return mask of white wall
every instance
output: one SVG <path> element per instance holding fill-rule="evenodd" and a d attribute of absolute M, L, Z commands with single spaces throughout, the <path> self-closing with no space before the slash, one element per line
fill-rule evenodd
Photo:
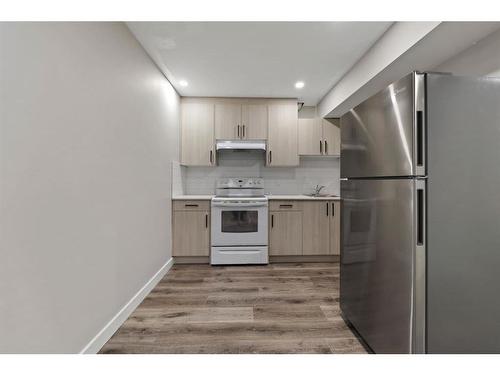
<path fill-rule="evenodd" d="M 441 22 L 395 22 L 382 36 L 352 67 L 321 100 L 318 104 L 318 113 L 320 117 L 325 117 L 335 110 L 337 110 L 336 116 L 342 115 L 346 111 L 361 101 L 355 95 L 359 95 L 358 91 L 384 69 L 439 25 Z"/>
<path fill-rule="evenodd" d="M 339 117 L 350 109 L 388 85 L 415 70 L 423 71 L 436 70 L 435 67 L 468 48 L 475 42 L 498 30 L 500 26 L 500 22 L 397 22 L 389 29 L 318 104 L 318 114 L 323 117 Z"/>
<path fill-rule="evenodd" d="M 448 60 L 442 64 L 435 68 L 434 70 L 450 72 L 459 75 L 500 77 L 500 30 L 498 30 L 473 45 L 469 48 Z"/>
<path fill-rule="evenodd" d="M 120 23 L 0 23 L 0 332 L 0 352 L 79 352 L 171 257 L 170 210 L 170 165 L 178 154 L 179 97 L 126 27 Z"/>

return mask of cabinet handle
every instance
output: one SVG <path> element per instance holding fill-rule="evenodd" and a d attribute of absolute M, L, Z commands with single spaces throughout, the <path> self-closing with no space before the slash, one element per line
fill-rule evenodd
<path fill-rule="evenodd" d="M 205 214 L 205 225 L 207 229 L 208 227 L 208 214 Z"/>
<path fill-rule="evenodd" d="M 273 163 L 272 162 L 272 152 L 270 149 L 269 154 L 269 164 Z"/>
<path fill-rule="evenodd" d="M 275 227 L 274 226 L 274 215 L 271 215 L 271 228 Z"/>
<path fill-rule="evenodd" d="M 213 152 L 214 151 L 210 150 L 210 154 L 209 158 L 210 164 L 213 164 Z"/>
<path fill-rule="evenodd" d="M 322 154 L 323 153 L 322 148 L 322 142 L 320 139 L 320 154 Z"/>
<path fill-rule="evenodd" d="M 328 210 L 329 205 L 327 201 L 326 206 L 326 216 L 329 216 L 329 208 Z"/>
<path fill-rule="evenodd" d="M 238 125 L 237 128 L 237 137 L 240 138 L 240 125 Z"/>
<path fill-rule="evenodd" d="M 196 204 L 185 204 L 185 207 L 197 207 L 200 205 Z"/>
<path fill-rule="evenodd" d="M 282 208 L 293 208 L 293 205 L 291 204 L 280 204 L 279 207 Z"/>
<path fill-rule="evenodd" d="M 325 155 L 328 154 L 328 145 L 326 140 L 324 140 Z"/>
<path fill-rule="evenodd" d="M 242 138 L 245 138 L 245 125 L 242 125 Z"/>
<path fill-rule="evenodd" d="M 335 205 L 333 201 L 332 204 L 332 216 L 335 216 Z"/>

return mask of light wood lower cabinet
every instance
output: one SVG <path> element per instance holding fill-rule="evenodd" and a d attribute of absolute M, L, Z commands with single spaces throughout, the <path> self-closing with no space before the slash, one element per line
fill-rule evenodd
<path fill-rule="evenodd" d="M 269 245 L 271 256 L 300 255 L 308 256 L 325 255 L 340 255 L 340 201 L 319 200 L 317 201 L 270 201 Z"/>
<path fill-rule="evenodd" d="M 205 201 L 173 201 L 172 225 L 173 231 L 173 243 L 172 256 L 209 256 L 210 242 L 210 219 L 209 202 Z"/>
<path fill-rule="evenodd" d="M 269 243 L 270 250 L 269 252 L 271 256 L 296 255 L 302 255 L 302 211 L 270 211 L 270 218 Z"/>
<path fill-rule="evenodd" d="M 314 201 L 312 202 L 303 202 L 303 225 L 302 230 L 303 236 L 303 255 L 330 255 L 330 201 Z"/>

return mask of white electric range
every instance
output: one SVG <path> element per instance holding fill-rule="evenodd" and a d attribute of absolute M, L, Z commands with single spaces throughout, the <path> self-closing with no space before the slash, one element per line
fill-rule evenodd
<path fill-rule="evenodd" d="M 264 183 L 262 178 L 225 178 L 217 181 L 216 190 L 216 195 L 211 202 L 211 265 L 234 264 L 268 264 L 268 201 L 264 194 Z"/>

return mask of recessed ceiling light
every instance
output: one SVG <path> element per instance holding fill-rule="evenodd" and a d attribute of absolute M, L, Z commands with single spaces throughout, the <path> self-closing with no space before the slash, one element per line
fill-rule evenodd
<path fill-rule="evenodd" d="M 180 86 L 184 87 L 188 86 L 188 82 L 185 80 L 180 80 L 179 82 Z"/>
<path fill-rule="evenodd" d="M 304 87 L 305 85 L 303 81 L 299 81 L 295 83 L 295 88 L 300 89 Z"/>

